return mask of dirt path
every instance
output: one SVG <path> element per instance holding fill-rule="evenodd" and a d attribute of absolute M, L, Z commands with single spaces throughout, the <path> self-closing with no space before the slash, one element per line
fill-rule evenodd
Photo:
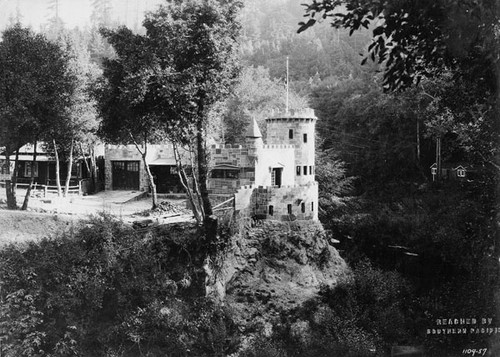
<path fill-rule="evenodd" d="M 147 219 L 152 220 L 156 223 L 169 223 L 192 220 L 192 215 L 189 211 L 181 209 L 185 206 L 184 200 L 165 201 L 165 207 L 174 208 L 179 208 L 179 212 L 166 209 L 148 215 L 151 207 L 151 200 L 147 198 L 123 203 L 110 202 L 101 196 L 76 197 L 69 199 L 30 199 L 29 211 L 17 211 L 7 210 L 5 200 L 0 195 L 0 246 L 13 242 L 17 243 L 29 240 L 34 240 L 60 233 L 77 225 L 80 220 L 88 218 L 92 214 L 103 212 L 109 213 L 129 224 L 133 222 Z"/>

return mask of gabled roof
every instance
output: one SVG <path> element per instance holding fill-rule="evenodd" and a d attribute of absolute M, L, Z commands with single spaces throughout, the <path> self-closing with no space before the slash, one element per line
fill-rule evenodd
<path fill-rule="evenodd" d="M 257 119 L 253 118 L 247 128 L 247 130 L 245 136 L 245 137 L 250 138 L 261 138 L 262 136 L 256 120 Z"/>

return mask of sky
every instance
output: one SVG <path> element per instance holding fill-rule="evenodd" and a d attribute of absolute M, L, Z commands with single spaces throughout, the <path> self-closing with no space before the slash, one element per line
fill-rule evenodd
<path fill-rule="evenodd" d="M 40 29 L 50 18 L 54 16 L 54 10 L 51 10 L 49 6 L 50 0 L 0 0 L 0 31 L 9 25 L 9 19 L 16 17 L 18 8 L 21 15 L 21 23 L 25 26 L 31 26 L 35 31 Z M 143 15 L 145 11 L 154 9 L 161 0 L 111 0 L 111 15 L 112 19 L 131 27 L 142 22 Z M 82 27 L 90 24 L 90 18 L 92 11 L 91 4 L 93 0 L 58 0 L 59 16 L 63 21 L 67 28 Z"/>

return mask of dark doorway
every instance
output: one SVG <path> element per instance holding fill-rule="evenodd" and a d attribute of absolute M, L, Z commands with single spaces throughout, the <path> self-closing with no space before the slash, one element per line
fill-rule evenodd
<path fill-rule="evenodd" d="M 168 165 L 151 165 L 150 168 L 152 174 L 157 188 L 157 193 L 175 193 L 184 192 L 178 175 L 176 166 Z"/>
<path fill-rule="evenodd" d="M 272 171 L 271 181 L 272 181 L 271 185 L 281 187 L 282 181 L 282 173 L 283 169 L 281 168 L 273 168 Z"/>
<path fill-rule="evenodd" d="M 112 161 L 112 179 L 113 189 L 118 190 L 139 190 L 139 161 Z"/>

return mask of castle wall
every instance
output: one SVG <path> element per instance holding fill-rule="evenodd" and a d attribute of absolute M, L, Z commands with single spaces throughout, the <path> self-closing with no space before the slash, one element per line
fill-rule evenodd
<path fill-rule="evenodd" d="M 210 149 L 210 166 L 213 167 L 217 165 L 225 164 L 230 165 L 241 167 L 254 167 L 255 160 L 258 155 L 257 150 L 258 152 L 258 147 L 244 147 L 240 145 L 212 145 Z"/>
<path fill-rule="evenodd" d="M 262 187 L 247 186 L 242 188 L 235 193 L 235 210 L 241 214 L 262 219 L 287 221 L 292 219 L 307 220 L 318 220 L 318 187 L 317 183 L 312 183 L 302 186 Z"/>
<path fill-rule="evenodd" d="M 272 168 L 282 168 L 282 185 L 294 185 L 295 181 L 294 170 L 294 147 L 290 145 L 264 145 L 260 153 L 260 155 L 256 163 L 255 176 L 255 186 L 271 186 L 271 174 Z"/>
<path fill-rule="evenodd" d="M 234 193 L 240 186 L 250 185 L 255 182 L 255 164 L 259 155 L 260 148 L 252 147 L 244 147 L 240 145 L 212 145 L 210 152 L 210 170 L 222 165 L 226 165 L 234 168 L 239 171 L 238 178 L 215 178 L 211 177 L 208 181 L 208 189 L 210 194 L 215 195 L 225 195 Z"/>

